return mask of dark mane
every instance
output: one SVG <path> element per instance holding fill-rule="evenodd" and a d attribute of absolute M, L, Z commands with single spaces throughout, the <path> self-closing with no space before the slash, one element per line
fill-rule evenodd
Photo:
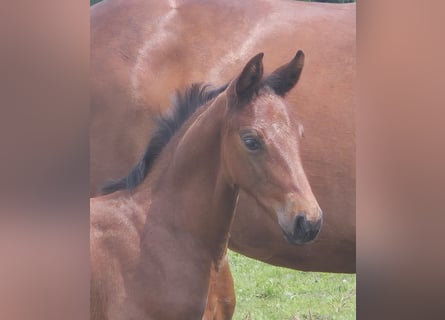
<path fill-rule="evenodd" d="M 119 190 L 128 189 L 132 189 L 142 183 L 152 167 L 155 161 L 163 149 L 178 130 L 190 117 L 199 107 L 204 105 L 218 95 L 227 88 L 228 84 L 218 88 L 215 88 L 208 84 L 194 83 L 183 92 L 177 91 L 174 100 L 170 114 L 167 116 L 162 116 L 156 119 L 157 128 L 148 145 L 141 159 L 130 172 L 126 177 L 111 181 L 101 188 L 101 194 L 105 195 Z"/>

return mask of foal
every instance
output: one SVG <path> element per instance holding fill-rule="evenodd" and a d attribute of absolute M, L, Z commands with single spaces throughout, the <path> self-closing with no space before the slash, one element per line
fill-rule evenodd
<path fill-rule="evenodd" d="M 207 104 L 196 111 L 162 150 L 147 176 L 134 188 L 91 199 L 91 319 L 150 319 L 154 320 L 201 319 L 206 305 L 211 266 L 218 266 L 227 246 L 228 236 L 240 188 L 251 195 L 268 212 L 273 212 L 287 240 L 297 243 L 314 238 L 321 226 L 322 214 L 303 171 L 298 150 L 298 124 L 291 123 L 283 96 L 297 83 L 303 66 L 304 56 L 300 50 L 291 61 L 263 80 L 262 53 L 252 58 L 237 78 L 230 83 L 226 89 Z"/>

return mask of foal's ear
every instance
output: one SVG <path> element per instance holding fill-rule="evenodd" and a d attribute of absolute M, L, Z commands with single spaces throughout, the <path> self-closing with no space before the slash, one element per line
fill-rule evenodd
<path fill-rule="evenodd" d="M 260 82 L 262 78 L 263 72 L 263 65 L 262 60 L 265 53 L 259 53 L 251 59 L 246 65 L 240 75 L 236 78 L 232 84 L 234 87 L 232 92 L 235 94 L 238 102 L 249 100 L 252 96 L 255 90 Z"/>
<path fill-rule="evenodd" d="M 282 66 L 277 69 L 265 79 L 265 84 L 273 89 L 277 95 L 284 96 L 287 92 L 293 88 L 298 81 L 302 71 L 304 64 L 304 55 L 303 51 L 299 50 L 293 59 L 288 63 Z"/>

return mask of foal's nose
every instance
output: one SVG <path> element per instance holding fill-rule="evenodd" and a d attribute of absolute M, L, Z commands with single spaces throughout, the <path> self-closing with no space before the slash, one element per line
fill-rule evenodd
<path fill-rule="evenodd" d="M 308 221 L 306 217 L 306 214 L 302 213 L 298 214 L 295 219 L 294 225 L 293 234 L 289 240 L 296 244 L 301 244 L 309 242 L 315 239 L 319 232 L 321 228 L 322 224 L 322 212 L 319 208 L 319 219 L 315 222 Z"/>

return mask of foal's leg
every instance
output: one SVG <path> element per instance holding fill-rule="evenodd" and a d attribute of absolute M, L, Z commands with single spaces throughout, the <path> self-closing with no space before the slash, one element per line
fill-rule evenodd
<path fill-rule="evenodd" d="M 219 265 L 219 269 L 217 270 L 214 265 L 211 271 L 207 304 L 203 319 L 204 320 L 231 320 L 234 312 L 236 301 L 233 280 L 230 270 L 228 258 L 226 252 Z"/>

